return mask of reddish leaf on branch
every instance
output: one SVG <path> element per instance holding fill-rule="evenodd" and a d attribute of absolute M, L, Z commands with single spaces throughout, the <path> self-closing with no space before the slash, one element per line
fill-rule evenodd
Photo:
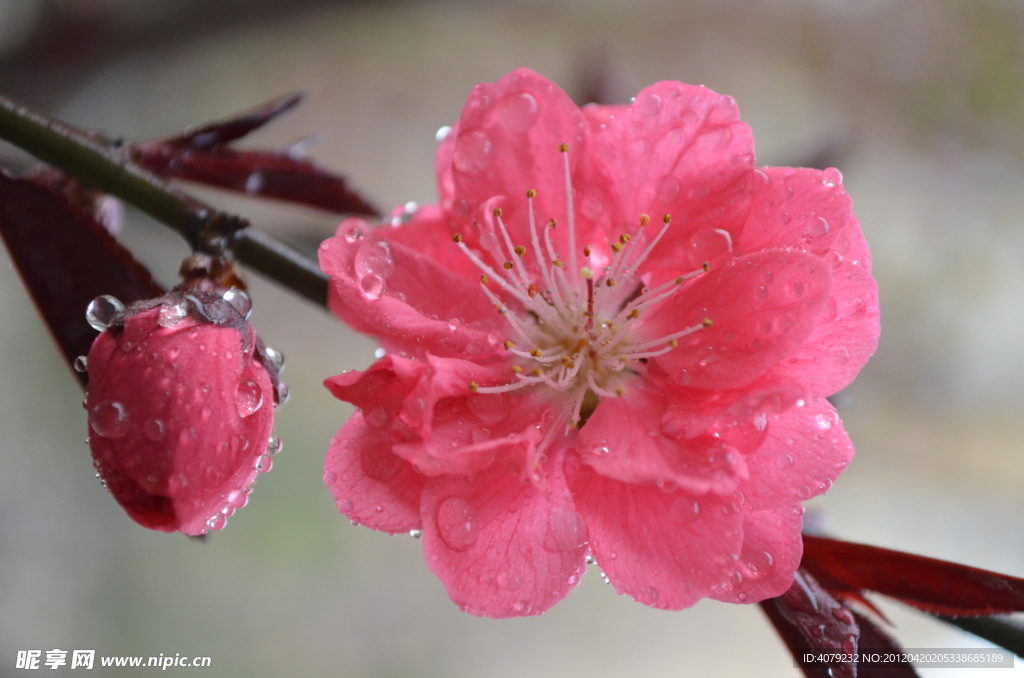
<path fill-rule="evenodd" d="M 858 664 L 858 674 L 860 678 L 914 678 L 919 675 L 904 653 L 902 646 L 886 633 L 868 617 L 854 612 L 854 616 L 860 628 L 860 639 L 859 646 L 862 657 L 865 653 L 873 654 L 878 652 L 889 658 L 898 653 L 906 660 L 902 663 L 892 662 L 884 662 L 872 663 L 862 662 Z"/>
<path fill-rule="evenodd" d="M 292 94 L 266 103 L 250 111 L 231 118 L 191 129 L 180 135 L 129 146 L 125 152 L 131 160 L 164 177 L 172 177 L 218 187 L 250 195 L 287 201 L 342 214 L 379 215 L 379 210 L 351 189 L 344 178 L 296 155 L 293 151 L 241 150 L 230 148 L 228 144 L 241 138 L 293 108 L 301 101 L 301 94 Z"/>
<path fill-rule="evenodd" d="M 860 630 L 852 612 L 820 585 L 810 573 L 801 568 L 796 572 L 793 584 L 783 595 L 772 600 L 784 619 L 798 630 L 805 641 L 798 646 L 790 645 L 791 652 L 797 653 L 799 646 L 823 653 L 852 656 L 857 652 Z M 855 662 L 832 662 L 832 675 L 842 678 L 857 678 L 857 668 Z M 773 603 L 767 600 L 763 607 Z M 789 643 L 789 639 L 784 635 L 784 639 Z"/>
<path fill-rule="evenodd" d="M 871 546 L 805 535 L 802 566 L 814 574 L 833 592 L 870 590 L 896 599 L 929 613 L 956 616 L 979 616 L 1024 611 L 1024 580 L 959 564 Z"/>
<path fill-rule="evenodd" d="M 43 318 L 70 366 L 78 356 L 87 354 L 97 333 L 85 320 L 85 310 L 92 299 L 103 294 L 113 295 L 127 303 L 160 295 L 164 292 L 153 280 L 148 271 L 136 261 L 84 207 L 83 199 L 68 197 L 76 194 L 71 180 L 61 189 L 56 188 L 53 175 L 47 175 L 46 185 L 32 180 L 15 178 L 0 170 L 0 229 L 12 259 Z M 76 373 L 81 383 L 85 383 L 85 375 Z"/>

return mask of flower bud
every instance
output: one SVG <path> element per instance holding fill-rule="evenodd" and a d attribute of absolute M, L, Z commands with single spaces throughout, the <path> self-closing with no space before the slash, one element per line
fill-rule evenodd
<path fill-rule="evenodd" d="M 273 421 L 273 410 L 278 397 L 277 372 L 280 365 L 258 340 L 245 318 L 248 308 L 240 308 L 237 289 L 225 297 L 204 290 L 176 291 L 162 297 L 122 307 L 114 298 L 100 297 L 89 306 L 88 319 L 100 332 L 87 357 L 89 381 L 86 402 L 90 432 L 89 443 L 99 477 L 132 519 L 147 528 L 197 535 L 223 527 L 228 516 L 245 504 L 258 471 L 269 470 Z"/>

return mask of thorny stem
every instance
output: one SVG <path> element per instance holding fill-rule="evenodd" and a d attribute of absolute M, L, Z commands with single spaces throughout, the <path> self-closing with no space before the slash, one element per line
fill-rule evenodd
<path fill-rule="evenodd" d="M 97 134 L 91 134 L 44 115 L 0 95 L 0 137 L 45 162 L 99 190 L 120 197 L 181 234 L 194 250 L 204 250 L 223 242 L 240 261 L 321 306 L 326 306 L 327 279 L 314 262 L 301 253 L 269 235 L 251 228 L 245 219 L 219 211 L 173 188 L 163 179 L 133 163 L 120 152 L 118 145 Z"/>

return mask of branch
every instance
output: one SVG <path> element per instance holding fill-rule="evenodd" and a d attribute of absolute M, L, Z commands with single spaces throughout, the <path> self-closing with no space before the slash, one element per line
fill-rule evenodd
<path fill-rule="evenodd" d="M 321 306 L 326 306 L 327 279 L 315 262 L 271 236 L 252 229 L 244 219 L 217 210 L 171 187 L 168 183 L 124 157 L 115 143 L 52 119 L 0 95 L 0 137 L 45 162 L 97 189 L 119 197 L 180 233 L 193 249 L 203 251 L 223 245 L 234 249 L 238 260 Z"/>

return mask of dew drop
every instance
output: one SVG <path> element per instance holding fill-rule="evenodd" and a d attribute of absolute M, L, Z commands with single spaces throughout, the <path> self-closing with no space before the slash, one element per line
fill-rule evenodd
<path fill-rule="evenodd" d="M 787 290 L 791 297 L 798 299 L 804 295 L 805 289 L 804 283 L 798 279 L 794 279 L 787 285 Z"/>
<path fill-rule="evenodd" d="M 101 332 L 106 330 L 114 320 L 115 316 L 125 310 L 124 304 L 118 299 L 109 295 L 102 295 L 92 300 L 86 310 L 86 320 L 94 329 Z"/>
<path fill-rule="evenodd" d="M 268 441 L 267 454 L 273 455 L 281 452 L 284 448 L 283 441 L 276 435 L 272 435 Z"/>
<path fill-rule="evenodd" d="M 158 418 L 154 418 L 145 422 L 143 426 L 143 432 L 147 439 L 153 442 L 158 442 L 164 439 L 166 434 L 166 427 L 164 421 Z"/>
<path fill-rule="evenodd" d="M 638 109 L 643 115 L 652 117 L 658 115 L 663 106 L 663 100 L 659 95 L 652 92 L 644 92 L 636 100 L 634 107 Z"/>
<path fill-rule="evenodd" d="M 87 356 L 82 355 L 75 358 L 73 365 L 74 370 L 79 373 L 85 373 L 87 370 Z"/>
<path fill-rule="evenodd" d="M 360 289 L 364 297 L 371 301 L 379 299 L 385 288 L 384 280 L 379 276 L 375 274 L 364 276 L 360 281 Z"/>
<path fill-rule="evenodd" d="M 261 473 L 267 473 L 272 469 L 273 465 L 273 459 L 268 455 L 264 454 L 259 457 L 256 464 L 256 470 Z"/>
<path fill-rule="evenodd" d="M 497 575 L 496 581 L 497 585 L 505 590 L 514 591 L 518 590 L 522 587 L 523 581 L 521 576 L 518 572 L 512 571 L 503 571 Z"/>
<path fill-rule="evenodd" d="M 828 413 L 822 413 L 815 416 L 815 421 L 819 430 L 830 430 L 836 423 L 837 418 L 834 414 Z"/>
<path fill-rule="evenodd" d="M 389 243 L 383 240 L 378 240 L 373 242 L 364 242 L 356 253 L 353 262 L 356 275 L 361 278 L 371 275 L 376 275 L 384 279 L 395 272 L 395 264 Z"/>
<path fill-rule="evenodd" d="M 344 238 L 349 244 L 354 243 L 363 237 L 363 233 L 360 229 L 356 227 L 352 227 L 345 232 Z"/>
<path fill-rule="evenodd" d="M 851 353 L 847 347 L 842 345 L 836 345 L 829 350 L 832 360 L 838 364 L 844 364 L 848 363 L 851 357 Z"/>
<path fill-rule="evenodd" d="M 264 178 L 262 174 L 258 172 L 252 172 L 247 179 L 245 185 L 245 191 L 251 194 L 258 193 L 263 188 L 264 182 Z"/>
<path fill-rule="evenodd" d="M 438 510 L 437 521 L 440 537 L 450 548 L 456 551 L 464 551 L 468 549 L 476 542 L 478 535 L 478 527 L 475 522 L 476 518 L 474 509 L 469 503 L 459 497 L 449 497 L 441 503 Z"/>
<path fill-rule="evenodd" d="M 496 105 L 498 115 L 511 132 L 522 133 L 530 129 L 536 120 L 538 109 L 538 103 L 535 97 L 527 92 L 520 92 L 507 97 Z"/>
<path fill-rule="evenodd" d="M 693 522 L 699 516 L 701 509 L 699 502 L 690 497 L 683 496 L 676 499 L 673 503 L 670 509 L 670 514 L 674 520 L 686 523 Z"/>
<path fill-rule="evenodd" d="M 227 504 L 229 507 L 237 510 L 247 505 L 249 498 L 248 492 L 241 490 L 234 490 L 227 495 Z"/>
<path fill-rule="evenodd" d="M 377 347 L 374 352 L 374 358 L 379 359 L 383 358 L 387 353 L 386 349 L 382 347 Z"/>
<path fill-rule="evenodd" d="M 606 456 L 611 452 L 607 446 L 601 446 L 596 448 L 592 452 L 595 456 L 602 457 Z"/>
<path fill-rule="evenodd" d="M 251 313 L 252 307 L 252 301 L 249 295 L 243 290 L 236 288 L 232 288 L 223 293 L 223 299 L 244 318 L 248 319 Z"/>
<path fill-rule="evenodd" d="M 780 468 L 788 468 L 794 464 L 794 459 L 792 455 L 788 454 L 784 454 L 776 458 L 776 465 Z"/>
<path fill-rule="evenodd" d="M 763 577 L 770 573 L 774 566 L 774 557 L 767 551 L 758 551 L 749 555 L 746 560 L 746 568 L 750 577 L 755 578 Z"/>
<path fill-rule="evenodd" d="M 381 482 L 385 482 L 393 478 L 400 470 L 401 459 L 387 448 L 365 447 L 360 451 L 360 464 L 363 471 L 369 478 Z"/>
<path fill-rule="evenodd" d="M 441 126 L 435 134 L 435 140 L 439 143 L 445 140 L 452 132 L 453 128 L 449 126 Z"/>
<path fill-rule="evenodd" d="M 460 172 L 468 174 L 480 174 L 490 168 L 493 162 L 493 144 L 485 132 L 475 131 L 468 134 L 461 134 L 457 137 L 453 154 L 453 161 L 455 169 Z"/>
<path fill-rule="evenodd" d="M 494 424 L 499 423 L 507 419 L 511 411 L 511 399 L 509 395 L 504 393 L 496 394 L 479 394 L 466 399 L 469 411 L 486 424 Z"/>
<path fill-rule="evenodd" d="M 834 187 L 843 183 L 843 175 L 837 168 L 831 167 L 823 170 L 822 183 L 827 187 Z"/>
<path fill-rule="evenodd" d="M 422 530 L 418 529 L 414 529 L 410 530 L 409 535 L 415 539 L 421 539 L 423 534 Z"/>
<path fill-rule="evenodd" d="M 208 528 L 212 530 L 221 530 L 227 525 L 227 516 L 221 513 L 218 513 L 210 518 L 207 523 Z"/>
<path fill-rule="evenodd" d="M 548 524 L 543 543 L 543 548 L 552 553 L 566 552 L 577 548 L 587 543 L 589 539 L 587 527 L 581 516 L 570 506 L 558 506 L 550 512 Z"/>
<path fill-rule="evenodd" d="M 103 401 L 93 406 L 90 411 L 89 420 L 90 426 L 97 435 L 107 438 L 119 438 L 124 436 L 127 432 L 129 416 L 123 403 L 116 401 Z"/>
<path fill-rule="evenodd" d="M 267 345 L 264 350 L 264 354 L 273 369 L 280 373 L 285 368 L 285 356 L 279 351 Z"/>
<path fill-rule="evenodd" d="M 259 410 L 263 405 L 263 394 L 258 384 L 252 380 L 248 380 L 239 384 L 236 396 L 236 408 L 239 415 L 244 418 L 250 416 Z"/>
<path fill-rule="evenodd" d="M 817 217 L 810 222 L 804 232 L 805 237 L 813 239 L 823 237 L 828 233 L 830 229 L 828 221 L 821 217 Z"/>

